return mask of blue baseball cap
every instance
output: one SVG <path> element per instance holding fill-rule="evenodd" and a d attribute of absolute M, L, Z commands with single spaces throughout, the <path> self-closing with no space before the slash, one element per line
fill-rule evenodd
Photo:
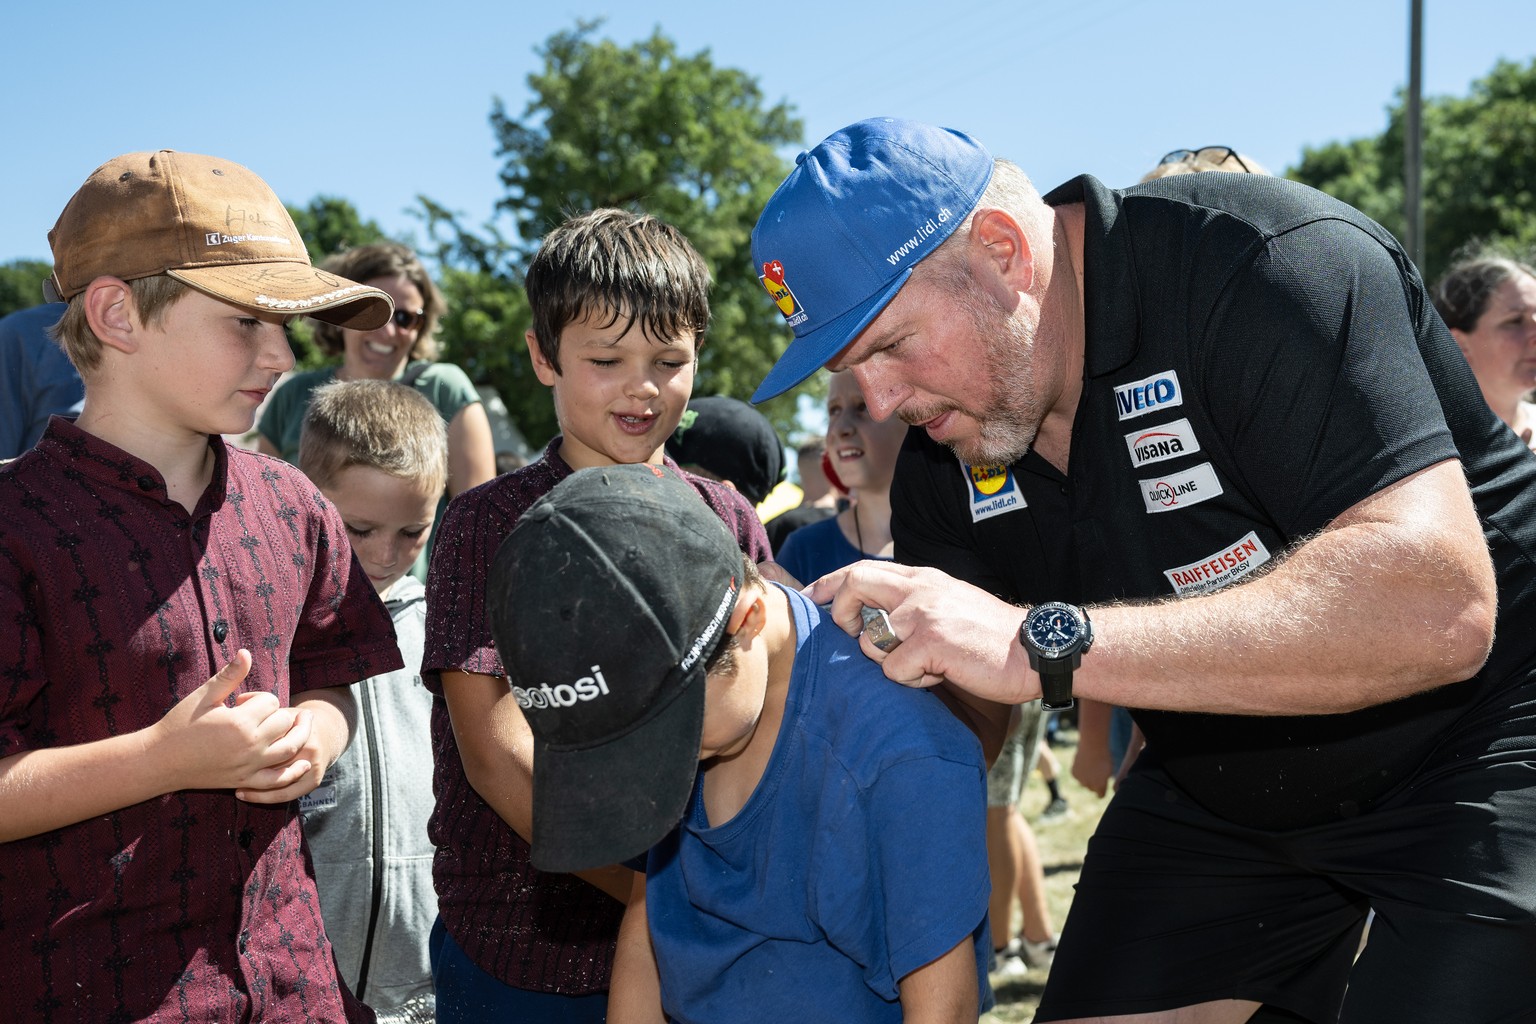
<path fill-rule="evenodd" d="M 845 348 L 895 296 L 919 262 L 939 246 L 976 206 L 992 177 L 994 159 L 980 143 L 963 132 L 905 119 L 873 118 L 843 128 L 797 158 L 797 164 L 767 204 L 752 233 L 752 256 L 760 280 L 796 336 L 752 396 L 753 403 L 770 399 L 801 383 Z"/>

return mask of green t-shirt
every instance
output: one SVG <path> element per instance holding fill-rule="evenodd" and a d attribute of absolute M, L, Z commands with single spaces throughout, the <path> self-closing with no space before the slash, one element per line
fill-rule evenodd
<path fill-rule="evenodd" d="M 316 389 L 336 379 L 336 366 L 296 374 L 283 383 L 272 395 L 258 422 L 259 433 L 278 450 L 284 461 L 297 465 L 300 436 L 308 406 Z M 410 385 L 429 399 L 447 424 L 466 406 L 480 402 L 480 397 L 466 373 L 454 364 L 411 360 L 405 368 L 404 377 L 415 376 Z M 425 582 L 434 535 L 409 574 Z M 439 519 L 446 508 L 448 496 L 445 492 L 436 511 Z"/>
<path fill-rule="evenodd" d="M 297 465 L 300 436 L 305 415 L 313 393 L 317 388 L 336 379 L 336 367 L 328 367 L 296 374 L 280 386 L 272 396 L 259 421 L 259 433 L 278 450 L 284 460 Z M 430 401 L 448 424 L 464 407 L 480 401 L 479 395 L 465 373 L 456 365 L 437 362 L 411 361 L 404 370 L 408 376 L 418 367 L 422 368 L 411 384 Z"/>

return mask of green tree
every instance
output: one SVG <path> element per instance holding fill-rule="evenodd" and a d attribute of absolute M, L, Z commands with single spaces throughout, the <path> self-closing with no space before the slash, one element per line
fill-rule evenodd
<path fill-rule="evenodd" d="M 51 264 L 43 261 L 24 259 L 17 259 L 0 264 L 0 318 L 16 311 L 41 304 L 44 300 L 42 287 L 52 270 Z"/>
<path fill-rule="evenodd" d="M 388 235 L 372 219 L 364 220 L 354 205 L 344 198 L 320 195 L 315 197 L 304 207 L 286 206 L 301 234 L 312 262 L 319 264 L 329 256 L 355 246 L 389 239 Z M 289 328 L 289 336 L 299 370 L 317 368 L 330 360 L 315 343 L 313 324 L 302 316 L 293 320 Z"/>
<path fill-rule="evenodd" d="M 315 197 L 304 207 L 288 206 L 288 211 L 293 218 L 304 240 L 312 261 L 319 263 L 329 256 L 356 246 L 390 239 L 373 219 L 364 220 L 351 201 L 338 197 L 321 195 Z"/>
<path fill-rule="evenodd" d="M 1424 168 L 1425 266 L 1420 269 L 1431 282 L 1445 269 L 1455 251 L 1471 239 L 1484 239 L 1526 249 L 1536 243 L 1536 150 L 1529 142 L 1536 134 L 1536 62 L 1525 65 L 1503 61 L 1472 85 L 1469 96 L 1426 98 L 1422 111 Z M 1403 169 L 1405 128 L 1403 96 L 1399 93 L 1383 135 L 1305 149 L 1301 162 L 1287 174 L 1354 205 L 1402 238 L 1405 227 Z"/>
<path fill-rule="evenodd" d="M 707 50 L 687 56 L 658 31 L 630 47 L 595 38 L 600 22 L 578 22 L 574 30 L 558 32 L 536 50 L 544 66 L 527 78 L 532 98 L 517 116 L 496 99 L 490 118 L 504 165 L 499 175 L 508 192 L 498 205 L 508 231 L 467 232 L 443 209 L 423 199 L 426 223 L 445 264 L 463 268 L 468 276 L 447 277 L 455 302 L 445 334 L 460 362 L 484 369 L 531 442 L 554 432 L 553 411 L 545 391 L 534 383 L 522 349 L 527 307 L 505 296 L 494 299 L 497 315 L 520 313 L 515 325 L 477 319 L 461 326 L 457 318 L 471 316 L 464 299 L 482 300 L 498 281 L 520 290 L 522 274 L 541 237 L 572 213 L 611 205 L 645 211 L 674 224 L 688 236 L 713 273 L 712 323 L 694 391 L 748 397 L 787 343 L 789 333 L 751 271 L 750 232 L 758 214 L 789 167 L 778 152 L 801 141 L 803 128 L 786 104 L 767 105 L 755 79 L 738 70 L 716 66 Z M 786 396 L 764 410 L 783 426 L 793 421 L 793 396 Z"/>

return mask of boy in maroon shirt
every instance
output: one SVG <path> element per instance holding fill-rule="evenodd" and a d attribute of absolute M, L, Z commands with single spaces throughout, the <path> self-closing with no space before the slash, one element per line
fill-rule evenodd
<path fill-rule="evenodd" d="M 81 1022 L 361 1021 L 373 1018 L 338 982 L 301 834 L 296 798 L 314 788 L 348 741 L 353 707 L 345 685 L 401 665 L 390 620 L 353 558 L 342 523 L 304 477 L 281 462 L 228 447 L 219 435 L 249 431 L 261 399 L 293 363 L 283 324 L 298 312 L 367 330 L 392 314 L 384 293 L 315 270 L 283 205 L 261 179 L 239 165 L 209 157 L 163 151 L 125 155 L 101 166 L 72 198 L 50 235 L 55 261 L 49 296 L 70 303 L 56 334 L 85 381 L 85 406 L 75 423 L 55 417 L 38 446 L 0 471 L 0 692 L 0 986 L 0 1006 L 14 1019 Z"/>
<path fill-rule="evenodd" d="M 441 915 L 432 942 L 440 1024 L 488 1020 L 602 1021 L 617 932 L 634 873 L 619 866 L 573 875 L 539 873 L 529 862 L 532 815 L 532 737 L 510 691 L 485 618 L 485 572 L 499 546 L 527 508 L 577 468 L 644 462 L 678 469 L 663 448 L 686 408 L 708 319 L 709 272 L 681 232 L 653 218 L 607 208 L 570 219 L 545 238 L 527 273 L 526 288 L 534 322 L 526 337 L 535 373 L 551 389 L 562 432 L 531 465 L 462 494 L 451 504 L 441 525 L 429 577 L 424 680 L 437 696 L 433 713 L 436 807 L 428 828 L 437 849 L 434 873 Z M 683 474 L 756 562 L 770 558 L 766 537 L 752 505 L 726 485 Z"/>

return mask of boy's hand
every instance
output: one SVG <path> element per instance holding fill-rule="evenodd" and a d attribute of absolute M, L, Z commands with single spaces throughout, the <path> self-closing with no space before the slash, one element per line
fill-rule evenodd
<path fill-rule="evenodd" d="M 285 763 L 273 765 L 253 775 L 249 782 L 237 788 L 235 795 L 238 799 L 259 804 L 279 804 L 298 799 L 319 786 L 331 761 L 322 748 L 320 730 L 315 728 L 314 713 L 306 708 L 295 708 L 295 724 L 287 739 L 303 736 L 293 754 Z"/>
<path fill-rule="evenodd" d="M 174 780 L 169 789 L 224 789 L 269 791 L 291 785 L 311 770 L 311 763 L 299 756 L 309 741 L 310 719 L 308 712 L 281 707 L 273 693 L 249 692 L 236 695 L 232 706 L 225 703 L 246 678 L 251 666 L 250 653 L 242 648 L 216 675 L 179 702 L 149 730 L 149 744 L 161 751 Z"/>
<path fill-rule="evenodd" d="M 259 774 L 251 784 L 235 791 L 237 798 L 255 803 L 278 804 L 300 798 L 320 785 L 330 767 L 345 750 L 356 727 L 357 707 L 350 687 L 333 686 L 303 691 L 290 695 L 296 715 L 295 731 L 289 738 L 297 737 L 298 721 L 306 724 L 304 736 L 289 762 Z"/>

